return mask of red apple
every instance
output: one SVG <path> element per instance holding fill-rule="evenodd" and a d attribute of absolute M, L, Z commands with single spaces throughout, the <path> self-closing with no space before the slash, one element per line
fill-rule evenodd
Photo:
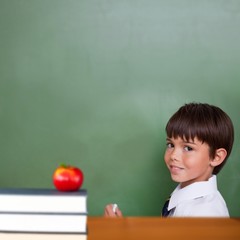
<path fill-rule="evenodd" d="M 82 186 L 84 178 L 83 172 L 78 167 L 67 165 L 61 165 L 54 171 L 53 176 L 53 183 L 57 190 L 62 191 L 76 191 Z"/>

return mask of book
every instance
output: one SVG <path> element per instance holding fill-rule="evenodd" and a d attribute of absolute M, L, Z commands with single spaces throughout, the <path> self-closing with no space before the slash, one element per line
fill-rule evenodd
<path fill-rule="evenodd" d="M 0 213 L 0 232 L 17 232 L 48 233 L 79 233 L 86 234 L 87 230 L 87 215 L 83 214 L 61 214 L 63 213 L 58 214 L 54 213 L 55 214 L 43 213 L 17 213 L 9 212 L 7 213 Z"/>
<path fill-rule="evenodd" d="M 66 192 L 61 192 L 57 190 L 53 189 L 0 189 L 0 212 L 48 212 L 55 213 L 53 212 L 62 213 L 87 213 L 87 191 L 83 189 L 78 190 L 80 191 Z"/>
<path fill-rule="evenodd" d="M 87 235 L 87 191 L 82 189 L 78 191 L 68 192 L 63 192 L 53 189 L 0 189 L 0 232 L 5 233 L 45 233 L 57 234 L 64 233 L 81 235 Z M 43 237 L 46 235 L 40 235 Z"/>
<path fill-rule="evenodd" d="M 87 235 L 85 234 L 49 234 L 43 233 L 39 234 L 35 233 L 0 233 L 0 239 L 3 240 L 87 240 Z"/>

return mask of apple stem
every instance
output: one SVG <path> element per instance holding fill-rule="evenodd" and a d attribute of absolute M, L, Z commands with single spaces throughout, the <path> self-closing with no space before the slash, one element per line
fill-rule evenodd
<path fill-rule="evenodd" d="M 64 163 L 61 163 L 60 166 L 64 168 L 65 168 L 69 167 Z"/>

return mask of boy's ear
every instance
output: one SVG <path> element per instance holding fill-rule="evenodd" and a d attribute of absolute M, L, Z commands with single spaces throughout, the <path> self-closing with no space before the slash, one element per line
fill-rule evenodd
<path fill-rule="evenodd" d="M 217 148 L 214 159 L 211 160 L 210 165 L 214 167 L 215 167 L 221 164 L 225 159 L 227 155 L 227 153 L 226 149 L 222 148 L 219 148 L 218 150 Z"/>

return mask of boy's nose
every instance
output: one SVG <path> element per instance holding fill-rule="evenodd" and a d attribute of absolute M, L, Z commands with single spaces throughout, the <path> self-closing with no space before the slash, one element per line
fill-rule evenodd
<path fill-rule="evenodd" d="M 174 149 L 171 154 L 171 156 L 170 156 L 172 161 L 179 161 L 180 155 L 179 151 L 176 149 Z"/>

